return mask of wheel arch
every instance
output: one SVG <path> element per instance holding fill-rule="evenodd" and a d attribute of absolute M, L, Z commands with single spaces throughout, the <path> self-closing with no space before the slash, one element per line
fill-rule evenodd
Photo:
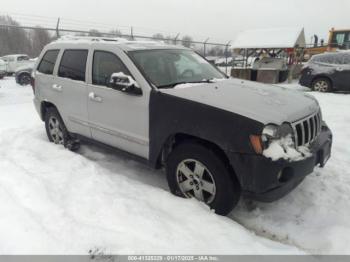
<path fill-rule="evenodd" d="M 319 79 L 326 79 L 330 82 L 331 86 L 332 89 L 334 86 L 334 82 L 330 76 L 324 74 L 320 74 L 315 76 L 312 79 L 311 83 L 311 87 L 313 87 L 314 82 Z"/>
<path fill-rule="evenodd" d="M 174 149 L 179 145 L 185 143 L 196 143 L 201 145 L 207 148 L 215 153 L 223 162 L 233 178 L 240 182 L 240 180 L 226 153 L 220 146 L 213 142 L 202 138 L 184 133 L 177 133 L 169 136 L 164 143 L 162 148 L 158 156 L 156 164 L 156 168 L 161 168 L 166 162 L 167 158 Z"/>
<path fill-rule="evenodd" d="M 45 120 L 45 116 L 47 112 L 48 109 L 50 108 L 54 108 L 58 111 L 57 107 L 52 103 L 48 101 L 42 101 L 40 107 L 40 117 L 43 122 Z"/>

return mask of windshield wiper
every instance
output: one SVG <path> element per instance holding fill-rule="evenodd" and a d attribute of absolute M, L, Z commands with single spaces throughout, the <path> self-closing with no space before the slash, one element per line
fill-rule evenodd
<path fill-rule="evenodd" d="M 178 85 L 184 84 L 201 83 L 214 83 L 213 79 L 204 79 L 200 81 L 188 81 L 176 82 L 169 84 L 158 86 L 158 88 L 172 88 Z"/>

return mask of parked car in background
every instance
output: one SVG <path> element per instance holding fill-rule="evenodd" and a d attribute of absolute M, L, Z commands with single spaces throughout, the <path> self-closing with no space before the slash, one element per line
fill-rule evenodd
<path fill-rule="evenodd" d="M 350 91 L 350 51 L 343 52 L 327 53 L 313 56 L 310 61 L 306 64 L 301 73 L 301 76 L 299 81 L 301 85 L 308 87 L 315 91 L 323 92 L 338 91 Z"/>
<path fill-rule="evenodd" d="M 89 140 L 117 148 L 156 168 L 165 167 L 170 191 L 177 196 L 197 199 L 207 204 L 219 214 L 226 215 L 233 209 L 242 195 L 257 200 L 270 202 L 284 196 L 299 184 L 318 165 L 323 167 L 331 155 L 332 135 L 322 118 L 320 106 L 314 97 L 272 86 L 229 78 L 191 49 L 162 44 L 94 38 L 90 42 L 77 40 L 55 41 L 44 48 L 35 69 L 35 80 L 32 84 L 35 96 L 34 103 L 39 116 L 44 122 L 49 141 L 62 145 L 73 150 L 78 148 L 80 140 Z"/>
<path fill-rule="evenodd" d="M 22 54 L 14 54 L 12 55 L 7 55 L 0 58 L 1 59 L 7 63 L 7 74 L 11 74 L 15 73 L 18 68 L 21 67 L 31 65 L 36 61 L 31 60 L 28 55 Z"/>
<path fill-rule="evenodd" d="M 34 60 L 31 65 L 29 65 L 23 66 L 18 68 L 15 73 L 15 77 L 16 83 L 20 84 L 21 85 L 28 85 L 31 83 L 32 77 L 32 72 L 35 64 Z"/>
<path fill-rule="evenodd" d="M 0 60 L 0 79 L 1 79 L 6 75 L 7 71 L 6 68 L 7 70 L 7 66 L 6 62 L 1 59 Z"/>

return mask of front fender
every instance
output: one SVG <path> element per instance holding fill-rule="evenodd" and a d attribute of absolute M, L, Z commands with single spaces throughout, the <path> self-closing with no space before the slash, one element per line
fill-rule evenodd
<path fill-rule="evenodd" d="M 207 105 L 155 91 L 152 90 L 150 100 L 150 142 L 149 159 L 151 164 L 155 166 L 161 152 L 169 137 L 179 133 L 202 139 L 210 142 L 216 145 L 225 152 L 233 152 L 249 154 L 255 154 L 251 146 L 249 140 L 249 136 L 253 134 L 260 134 L 263 128 L 263 124 L 254 120 L 248 118 L 231 112 Z"/>

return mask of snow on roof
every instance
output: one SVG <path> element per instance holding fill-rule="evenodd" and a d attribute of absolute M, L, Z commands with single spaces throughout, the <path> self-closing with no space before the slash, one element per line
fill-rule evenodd
<path fill-rule="evenodd" d="M 302 47 L 306 46 L 304 28 L 271 28 L 269 29 L 249 30 L 241 32 L 231 46 L 233 48 L 240 48 L 244 49 L 255 48 L 293 48 L 297 46 Z"/>

